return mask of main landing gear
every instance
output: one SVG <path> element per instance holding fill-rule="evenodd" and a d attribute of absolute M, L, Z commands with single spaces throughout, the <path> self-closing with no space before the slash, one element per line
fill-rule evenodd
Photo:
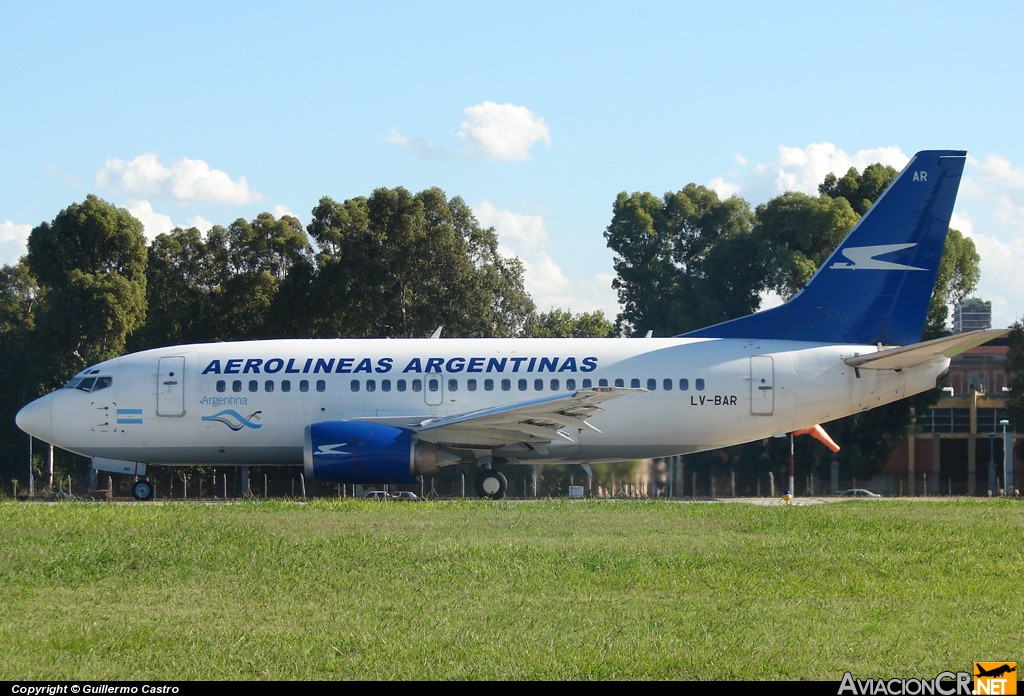
<path fill-rule="evenodd" d="M 482 498 L 486 498 L 496 500 L 501 498 L 505 495 L 508 485 L 506 477 L 499 471 L 492 469 L 483 469 L 478 472 L 475 483 L 477 494 Z"/>

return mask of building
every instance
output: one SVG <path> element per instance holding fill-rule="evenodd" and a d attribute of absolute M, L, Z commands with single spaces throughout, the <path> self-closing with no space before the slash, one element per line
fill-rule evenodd
<path fill-rule="evenodd" d="M 991 302 L 982 300 L 978 298 L 965 298 L 955 307 L 953 317 L 953 332 L 958 333 L 975 330 L 991 328 Z"/>
<path fill-rule="evenodd" d="M 877 483 L 893 495 L 999 495 L 1001 490 L 1008 494 L 1024 485 L 1022 461 L 1014 455 L 1019 437 L 1012 427 L 1006 401 L 1009 390 L 1008 380 L 1004 367 L 1009 348 L 1008 338 L 1004 337 L 954 357 L 940 401 L 925 413 L 918 414 L 907 435 L 887 462 L 883 480 Z M 971 298 L 958 305 L 954 320 L 959 332 L 991 327 L 991 303 Z M 1003 453 L 1011 451 L 1012 461 L 1006 466 Z"/>

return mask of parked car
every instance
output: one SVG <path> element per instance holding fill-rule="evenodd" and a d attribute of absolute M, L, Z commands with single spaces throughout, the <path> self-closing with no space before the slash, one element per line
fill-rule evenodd
<path fill-rule="evenodd" d="M 365 499 L 369 499 L 386 500 L 390 497 L 387 491 L 381 490 L 372 490 L 363 494 L 362 497 Z"/>
<path fill-rule="evenodd" d="M 879 498 L 881 498 L 881 495 L 867 489 L 859 488 L 845 490 L 840 492 L 839 495 L 849 497 Z"/>
<path fill-rule="evenodd" d="M 415 501 L 421 499 L 416 494 L 410 491 L 400 491 L 392 494 L 391 498 L 395 500 L 404 500 Z"/>

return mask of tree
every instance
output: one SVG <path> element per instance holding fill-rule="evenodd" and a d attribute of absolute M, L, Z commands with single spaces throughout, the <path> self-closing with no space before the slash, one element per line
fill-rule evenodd
<path fill-rule="evenodd" d="M 980 258 L 973 240 L 964 236 L 957 230 L 951 228 L 947 237 L 926 321 L 924 332 L 924 339 L 941 337 L 950 333 L 949 318 L 949 309 L 972 294 L 980 278 Z"/>
<path fill-rule="evenodd" d="M 467 205 L 458 197 L 449 199 L 436 187 L 414 194 L 401 187 L 377 189 L 369 198 L 358 197 L 338 203 L 327 197 L 321 199 L 307 229 L 319 248 L 313 294 L 322 300 L 324 310 L 315 332 L 323 336 L 384 336 L 405 337 L 430 335 L 438 326 L 444 326 L 446 335 L 465 336 L 518 335 L 535 307 L 523 288 L 523 267 L 519 260 L 500 257 L 495 230 L 481 228 Z"/>
<path fill-rule="evenodd" d="M 269 213 L 261 213 L 251 223 L 239 218 L 227 228 L 215 227 L 207 235 L 207 253 L 211 261 L 210 271 L 220 282 L 211 289 L 210 307 L 212 315 L 208 321 L 217 328 L 219 340 L 236 340 L 274 337 L 277 332 L 272 332 L 268 324 L 278 291 L 294 267 L 307 268 L 312 261 L 313 253 L 307 235 L 297 218 L 287 215 L 277 218 Z"/>
<path fill-rule="evenodd" d="M 607 337 L 615 337 L 615 325 L 605 317 L 602 311 L 597 311 L 575 315 L 569 311 L 560 309 L 553 310 L 532 315 L 527 322 L 524 335 L 531 337 L 562 338 Z"/>
<path fill-rule="evenodd" d="M 73 204 L 59 213 L 52 223 L 44 223 L 32 230 L 28 242 L 27 266 L 40 285 L 40 296 L 36 311 L 35 332 L 37 344 L 45 350 L 49 376 L 46 386 L 55 386 L 86 366 L 120 354 L 125 348 L 127 336 L 143 324 L 146 311 L 146 282 L 147 250 L 141 223 L 125 210 L 118 208 L 90 194 L 82 204 Z"/>
<path fill-rule="evenodd" d="M 756 225 L 753 237 L 766 256 L 764 267 L 767 273 L 764 283 L 767 289 L 775 290 L 782 298 L 789 298 L 801 289 L 810 279 L 824 260 L 836 247 L 853 227 L 859 218 L 844 198 L 814 197 L 799 192 L 788 192 L 758 206 L 755 213 Z"/>
<path fill-rule="evenodd" d="M 27 436 L 15 426 L 15 415 L 20 408 L 42 391 L 38 383 L 43 374 L 31 357 L 37 353 L 34 344 L 34 313 L 39 295 L 38 285 L 23 258 L 17 265 L 0 267 L 0 424 L 0 448 L 8 455 L 0 459 L 3 482 L 15 478 L 24 481 L 28 471 L 20 455 L 27 450 Z"/>
<path fill-rule="evenodd" d="M 147 314 L 145 324 L 129 338 L 128 350 L 133 351 L 179 343 L 191 343 L 209 340 L 213 332 L 206 318 L 214 275 L 210 270 L 205 246 L 198 228 L 177 228 L 168 233 L 159 235 L 151 242 L 148 253 L 147 292 Z"/>
<path fill-rule="evenodd" d="M 853 211 L 860 215 L 864 214 L 897 176 L 899 172 L 891 166 L 876 163 L 867 166 L 862 173 L 858 173 L 856 168 L 851 167 L 843 178 L 839 179 L 833 173 L 829 173 L 818 187 L 819 194 L 833 198 L 842 198 L 848 201 Z"/>
<path fill-rule="evenodd" d="M 623 309 L 615 321 L 620 333 L 640 336 L 650 330 L 661 336 L 673 335 L 755 311 L 759 307 L 764 278 L 763 254 L 751 242 L 753 218 L 748 204 L 737 196 L 721 201 L 713 190 L 689 183 L 683 190 L 657 198 L 649 193 L 618 194 L 614 204 L 612 220 L 604 234 L 608 247 L 616 254 L 613 263 L 617 275 L 613 282 Z"/>

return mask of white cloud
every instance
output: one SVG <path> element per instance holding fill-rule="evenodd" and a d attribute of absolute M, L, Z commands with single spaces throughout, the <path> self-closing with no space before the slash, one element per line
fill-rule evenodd
<path fill-rule="evenodd" d="M 994 327 L 1006 327 L 1024 318 L 1024 303 L 1021 299 L 1019 279 L 1020 269 L 1024 264 L 1024 168 L 1014 167 L 1010 161 L 997 155 L 990 155 L 980 160 L 969 156 L 958 199 L 959 212 L 951 219 L 951 225 L 973 240 L 981 259 L 981 274 L 976 295 L 992 302 L 992 321 Z"/>
<path fill-rule="evenodd" d="M 27 241 L 32 229 L 32 225 L 24 224 L 16 224 L 9 221 L 0 222 L 0 265 L 15 265 L 27 252 Z"/>
<path fill-rule="evenodd" d="M 175 224 L 170 216 L 156 211 L 149 200 L 130 200 L 125 209 L 143 224 L 144 232 L 147 242 L 151 242 L 160 234 L 170 233 L 175 228 L 181 228 L 188 229 L 194 227 L 204 234 L 215 224 L 200 215 L 193 216 L 181 224 Z"/>
<path fill-rule="evenodd" d="M 738 185 L 727 182 L 721 177 L 715 177 L 709 182 L 707 187 L 714 191 L 718 195 L 720 199 L 724 200 L 738 194 L 740 189 Z"/>
<path fill-rule="evenodd" d="M 817 196 L 818 187 L 830 172 L 842 177 L 851 167 L 861 171 L 870 164 L 879 163 L 901 170 L 910 159 L 897 147 L 886 147 L 864 150 L 849 154 L 831 143 L 814 143 L 804 148 L 779 146 L 776 161 L 749 166 L 746 157 L 736 154 L 733 159 L 741 168 L 740 183 L 729 182 L 722 178 L 715 178 L 708 186 L 717 192 L 728 191 L 741 196 L 755 206 L 785 192 L 795 191 Z"/>
<path fill-rule="evenodd" d="M 159 235 L 169 233 L 174 227 L 171 218 L 167 215 L 159 213 L 154 210 L 150 201 L 142 199 L 134 199 L 128 201 L 126 209 L 130 214 L 142 223 L 144 235 L 149 243 Z"/>
<path fill-rule="evenodd" d="M 529 150 L 536 143 L 540 141 L 550 145 L 551 137 L 544 120 L 536 116 L 526 107 L 487 101 L 480 104 L 463 109 L 466 119 L 461 125 L 459 137 L 468 143 L 472 153 L 491 159 L 502 160 L 525 160 L 529 158 Z"/>
<path fill-rule="evenodd" d="M 278 204 L 270 211 L 276 220 L 280 220 L 282 217 L 287 216 L 295 217 L 297 219 L 301 219 L 292 210 L 285 206 L 280 204 Z"/>
<path fill-rule="evenodd" d="M 186 223 L 182 226 L 186 229 L 194 227 L 202 233 L 204 234 L 210 230 L 215 224 L 200 215 L 196 215 L 186 221 Z"/>
<path fill-rule="evenodd" d="M 577 314 L 601 310 L 607 319 L 614 320 L 619 310 L 616 294 L 611 287 L 612 276 L 608 274 L 597 274 L 587 279 L 568 279 L 547 250 L 548 235 L 541 216 L 518 214 L 498 209 L 487 201 L 472 207 L 474 214 L 482 227 L 493 227 L 499 239 L 499 252 L 505 256 L 515 256 L 521 259 L 525 267 L 524 281 L 525 289 L 532 297 L 539 311 L 562 309 Z"/>
<path fill-rule="evenodd" d="M 447 159 L 451 157 L 452 153 L 442 148 L 436 147 L 424 138 L 407 136 L 395 129 L 390 129 L 384 139 L 385 141 L 394 144 L 404 150 L 424 159 L 433 160 Z"/>
<path fill-rule="evenodd" d="M 160 198 L 179 203 L 207 202 L 225 204 L 244 204 L 257 202 L 263 199 L 262 195 L 250 189 L 244 176 L 234 180 L 226 172 L 212 168 L 202 160 L 183 158 L 168 167 L 160 163 L 155 153 L 145 153 L 129 161 L 109 159 L 97 174 L 95 179 L 96 185 L 102 188 L 111 187 L 131 196 L 142 198 Z"/>

